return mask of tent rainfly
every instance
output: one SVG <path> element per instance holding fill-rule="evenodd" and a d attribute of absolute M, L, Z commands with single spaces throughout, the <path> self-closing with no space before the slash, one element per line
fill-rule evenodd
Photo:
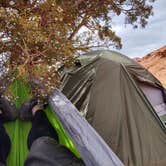
<path fill-rule="evenodd" d="M 158 80 L 148 71 L 134 61 L 123 55 L 113 51 L 102 50 L 100 51 L 93 51 L 85 54 L 79 57 L 78 56 L 81 66 L 69 72 L 65 72 L 62 78 L 62 85 L 61 90 L 67 97 L 77 108 L 82 116 L 84 116 L 89 123 L 98 133 L 109 146 L 117 155 L 126 166 L 151 166 L 155 165 L 166 166 L 166 136 L 165 132 L 166 122 L 166 91 Z"/>

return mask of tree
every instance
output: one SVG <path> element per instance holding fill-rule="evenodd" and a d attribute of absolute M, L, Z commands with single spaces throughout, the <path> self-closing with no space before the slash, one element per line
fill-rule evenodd
<path fill-rule="evenodd" d="M 137 27 L 138 25 L 145 26 L 150 15 L 152 15 L 152 4 L 155 0 L 0 0 L 0 50 L 1 60 L 7 70 L 3 68 L 3 72 L 10 73 L 17 68 L 19 76 L 24 75 L 28 81 L 35 79 L 39 79 L 41 84 L 45 84 L 48 88 L 47 94 L 52 89 L 54 85 L 58 83 L 58 75 L 55 63 L 60 62 L 68 67 L 74 63 L 74 55 L 78 54 L 80 51 L 83 52 L 95 47 L 107 47 L 114 46 L 121 49 L 121 41 L 112 29 L 112 18 L 116 15 L 118 16 L 122 14 L 125 16 L 125 23 L 134 25 L 132 27 Z"/>

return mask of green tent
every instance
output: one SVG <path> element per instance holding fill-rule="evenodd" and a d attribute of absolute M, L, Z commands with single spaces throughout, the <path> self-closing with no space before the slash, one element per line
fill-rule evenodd
<path fill-rule="evenodd" d="M 103 51 L 93 51 L 78 57 L 81 64 L 81 66 L 69 72 L 65 72 L 62 78 L 63 84 L 61 88 L 62 91 L 67 97 L 77 108 L 82 116 L 84 116 L 110 147 L 115 152 L 125 165 L 132 166 L 150 166 L 155 165 L 166 166 L 166 136 L 165 132 L 166 122 L 166 92 L 159 81 L 150 73 L 144 68 L 132 60 L 125 56 L 113 51 L 101 50 Z"/>

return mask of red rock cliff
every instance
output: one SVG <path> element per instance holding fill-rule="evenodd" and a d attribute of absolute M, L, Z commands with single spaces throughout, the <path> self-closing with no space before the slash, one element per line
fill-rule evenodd
<path fill-rule="evenodd" d="M 166 89 L 166 46 L 163 47 L 148 54 L 142 58 L 136 59 L 138 63 L 142 64 L 142 65 L 150 71 L 154 76 L 160 80 L 160 81 L 164 86 Z"/>

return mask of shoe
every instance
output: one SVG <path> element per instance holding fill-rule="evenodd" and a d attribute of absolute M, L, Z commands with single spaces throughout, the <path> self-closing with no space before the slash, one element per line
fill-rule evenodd
<path fill-rule="evenodd" d="M 37 99 L 36 98 L 32 98 L 30 101 L 23 103 L 20 109 L 19 110 L 19 116 L 20 120 L 25 121 L 31 121 L 33 117 L 32 109 L 36 108 L 36 109 L 40 110 L 38 109 L 45 109 L 46 106 L 47 105 L 41 102 Z"/>
<path fill-rule="evenodd" d="M 2 97 L 0 99 L 0 120 L 2 123 L 10 121 L 14 121 L 18 116 L 18 110 L 15 105 L 11 103 L 6 99 Z"/>

